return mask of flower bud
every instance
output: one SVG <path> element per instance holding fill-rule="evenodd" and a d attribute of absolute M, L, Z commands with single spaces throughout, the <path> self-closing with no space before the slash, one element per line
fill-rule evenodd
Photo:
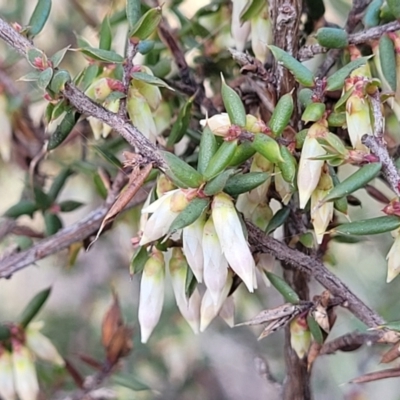
<path fill-rule="evenodd" d="M 150 107 L 144 96 L 135 88 L 131 85 L 128 92 L 127 103 L 127 111 L 130 119 L 133 125 L 148 139 L 153 142 L 155 142 L 157 134 L 157 131 Z"/>
<path fill-rule="evenodd" d="M 308 328 L 307 320 L 304 316 L 300 316 L 293 319 L 290 323 L 290 330 L 291 346 L 292 348 L 300 359 L 304 358 L 308 352 L 311 342 L 311 334 Z"/>
<path fill-rule="evenodd" d="M 328 131 L 326 122 L 316 122 L 309 129 L 302 148 L 298 171 L 297 182 L 299 193 L 300 208 L 304 209 L 313 192 L 317 186 L 321 175 L 321 171 L 324 161 L 320 160 L 313 160 L 312 158 L 320 156 L 325 154 L 325 151 L 317 140 L 318 136 Z"/>
<path fill-rule="evenodd" d="M 247 116 L 246 114 L 246 122 L 245 129 L 253 133 L 260 133 L 268 131 L 268 128 L 266 124 L 262 120 L 257 118 L 252 115 L 248 114 Z"/>
<path fill-rule="evenodd" d="M 26 346 L 38 357 L 44 360 L 52 363 L 59 366 L 64 366 L 66 361 L 62 358 L 53 344 L 48 338 L 39 332 L 42 324 L 35 323 L 31 323 L 26 330 Z"/>
<path fill-rule="evenodd" d="M 387 255 L 386 259 L 388 260 L 387 281 L 387 283 L 391 282 L 400 272 L 400 235 L 398 230 L 395 234 L 396 236 L 393 244 Z"/>
<path fill-rule="evenodd" d="M 263 172 L 272 173 L 274 169 L 274 164 L 272 163 L 260 154 L 256 153 L 253 158 L 253 160 L 250 168 L 250 172 Z M 268 178 L 264 183 L 260 185 L 256 188 L 250 191 L 248 195 L 251 202 L 256 204 L 259 203 L 263 203 L 266 201 L 266 197 L 271 183 L 271 178 Z"/>
<path fill-rule="evenodd" d="M 95 140 L 99 140 L 101 138 L 103 131 L 103 124 L 99 119 L 89 116 L 91 117 L 87 117 L 87 121 L 88 121 L 90 126 Z"/>
<path fill-rule="evenodd" d="M 39 392 L 39 387 L 34 363 L 32 355 L 28 348 L 24 346 L 19 342 L 12 340 L 12 357 L 14 377 L 14 382 L 16 391 L 20 400 L 37 400 Z"/>
<path fill-rule="evenodd" d="M 140 293 L 138 317 L 141 331 L 141 339 L 142 343 L 146 343 L 153 330 L 157 324 L 161 315 L 164 299 L 164 278 L 165 274 L 164 265 L 164 258 L 162 252 L 154 248 L 153 253 L 147 261 L 144 267 L 140 287 Z"/>
<path fill-rule="evenodd" d="M 269 222 L 272 218 L 273 216 L 273 212 L 269 204 L 263 203 L 261 203 L 257 205 L 257 206 L 254 210 L 251 216 L 251 222 L 264 231 L 267 227 Z"/>
<path fill-rule="evenodd" d="M 245 48 L 246 44 L 250 31 L 251 27 L 250 22 L 246 22 L 242 24 L 240 20 L 240 15 L 242 11 L 246 5 L 247 1 L 245 0 L 232 0 L 233 7 L 232 8 L 231 31 L 237 50 L 242 52 Z"/>
<path fill-rule="evenodd" d="M 203 249 L 202 245 L 203 235 L 203 230 L 205 222 L 205 213 L 193 223 L 183 229 L 182 232 L 183 250 L 190 267 L 197 281 L 200 283 L 203 281 L 203 267 L 204 263 L 203 256 Z"/>
<path fill-rule="evenodd" d="M 156 185 L 156 189 L 157 197 L 159 198 L 163 196 L 164 194 L 168 192 L 176 189 L 176 187 L 172 182 L 165 174 L 162 174 L 158 176 Z"/>
<path fill-rule="evenodd" d="M 206 119 L 200 120 L 200 124 L 203 128 L 207 125 L 214 134 L 218 136 L 226 136 L 228 133 L 231 126 L 231 123 L 229 117 L 227 113 L 220 113 L 222 114 L 217 114 L 211 117 Z"/>
<path fill-rule="evenodd" d="M 204 275 L 204 282 L 209 291 L 215 305 L 218 303 L 220 297 L 226 281 L 228 272 L 228 264 L 226 259 L 222 252 L 222 250 L 213 221 L 212 216 L 211 216 L 204 225 L 202 242 L 204 266 L 203 277 Z"/>
<path fill-rule="evenodd" d="M 278 193 L 280 196 L 284 205 L 288 204 L 292 196 L 293 192 L 293 186 L 284 179 L 283 178 L 281 171 L 278 166 L 275 166 L 275 174 L 274 178 L 275 184 L 275 188 Z"/>
<path fill-rule="evenodd" d="M 2 346 L 0 346 L 0 395 L 3 400 L 16 400 L 16 392 L 14 386 L 13 366 L 11 353 Z"/>
<path fill-rule="evenodd" d="M 105 101 L 103 105 L 106 109 L 114 113 L 117 113 L 119 109 L 120 104 L 120 100 L 118 99 L 117 99 L 109 101 Z M 112 129 L 112 127 L 107 124 L 103 123 L 102 128 L 102 137 L 105 138 L 111 133 Z"/>
<path fill-rule="evenodd" d="M 254 275 L 255 263 L 244 235 L 242 226 L 232 201 L 230 197 L 224 193 L 215 194 L 212 204 L 212 216 L 214 224 L 222 250 L 231 268 L 236 272 L 246 285 L 249 291 L 253 293 L 254 285 Z"/>
<path fill-rule="evenodd" d="M 114 81 L 104 77 L 93 82 L 88 88 L 85 92 L 86 95 L 93 100 L 100 102 L 103 102 L 107 97 L 113 90 L 111 85 L 110 87 L 110 81 Z"/>

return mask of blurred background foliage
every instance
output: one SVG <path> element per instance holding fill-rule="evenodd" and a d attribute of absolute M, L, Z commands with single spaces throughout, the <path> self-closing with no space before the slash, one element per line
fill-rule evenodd
<path fill-rule="evenodd" d="M 98 359 L 104 356 L 101 344 L 101 321 L 112 299 L 111 287 L 118 292 L 126 322 L 134 327 L 133 350 L 120 367 L 125 376 L 133 377 L 152 390 L 135 391 L 109 383 L 117 391 L 119 399 L 230 399 L 279 399 L 277 388 L 265 379 L 263 365 L 267 361 L 272 375 L 280 382 L 285 378 L 283 355 L 283 332 L 278 332 L 259 343 L 256 339 L 261 329 L 244 327 L 231 329 L 218 317 L 206 332 L 195 336 L 178 311 L 169 284 L 162 317 L 148 344 L 142 345 L 139 340 L 137 318 L 139 291 L 139 277 L 129 277 L 129 266 L 133 251 L 130 240 L 137 232 L 140 211 L 134 208 L 119 217 L 112 230 L 103 235 L 87 254 L 82 249 L 71 266 L 71 250 L 61 252 L 17 273 L 8 280 L 0 280 L 0 319 L 14 321 L 33 294 L 46 287 L 53 286 L 51 297 L 37 319 L 45 321 L 44 333 L 84 376 L 94 372 L 79 359 L 82 354 Z M 202 72 L 211 88 L 222 70 L 228 79 L 237 75 L 238 69 L 227 50 L 233 44 L 229 31 L 229 18 L 220 13 L 221 22 L 217 31 L 209 31 L 208 26 L 214 26 L 215 10 L 228 7 L 228 1 L 174 1 L 166 1 L 163 10 L 173 28 L 177 29 L 191 67 Z M 64 165 L 72 165 L 77 172 L 62 190 L 60 200 L 73 199 L 86 205 L 61 217 L 65 227 L 77 221 L 103 202 L 94 182 L 99 165 L 113 175 L 119 169 L 110 154 L 120 159 L 124 142 L 117 136 L 96 141 L 88 133 L 88 123 L 78 124 L 73 135 L 84 140 L 70 140 L 41 163 L 41 172 L 50 177 L 56 176 Z M 356 244 L 331 243 L 327 257 L 328 266 L 356 293 L 387 320 L 398 320 L 398 298 L 400 279 L 385 284 L 386 268 L 385 256 L 392 242 L 389 234 L 384 234 L 371 241 L 367 238 Z M 54 1 L 50 19 L 34 43 L 49 55 L 66 46 L 77 47 L 77 35 L 97 46 L 99 22 L 110 14 L 113 37 L 112 48 L 120 54 L 124 52 L 127 24 L 124 17 L 125 0 L 72 0 L 68 2 Z M 312 378 L 316 399 L 400 399 L 396 380 L 379 381 L 358 386 L 344 384 L 352 378 L 376 369 L 383 350 L 379 345 L 372 348 L 365 347 L 353 352 L 319 357 L 314 366 Z M 24 160 L 13 154 L 11 163 L 0 160 L 0 215 L 18 201 L 28 179 Z M 242 286 L 235 294 L 237 322 L 247 320 L 263 309 L 280 305 L 283 298 L 272 288 L 264 287 L 251 297 Z M 37 88 L 28 82 L 16 82 L 22 97 L 13 98 L 7 111 L 14 118 L 22 118 L 15 107 L 25 98 L 29 98 L 29 113 L 36 126 L 44 130 L 43 115 L 46 104 Z M 67 373 L 40 362 L 39 373 L 46 398 L 60 398 L 60 394 L 74 389 L 74 383 Z M 135 60 L 151 67 L 157 76 L 174 80 L 176 69 L 162 42 L 157 42 L 153 53 Z M 0 0 L 0 12 L 7 21 L 27 22 L 36 2 Z M 0 68 L 16 80 L 29 71 L 28 64 L 0 42 Z M 354 194 L 362 201 L 362 207 L 351 207 L 350 219 L 378 216 L 382 205 L 359 191 Z M 349 0 L 325 0 L 328 20 L 342 26 L 351 5 Z M 341 309 L 338 320 L 330 334 L 331 339 L 362 326 L 358 320 Z M 80 53 L 67 52 L 62 66 L 74 75 L 81 71 L 87 63 Z M 186 99 L 163 91 L 164 96 L 170 96 L 169 111 L 174 117 Z M 43 232 L 43 219 L 38 215 L 33 219 L 23 217 L 24 225 Z M 14 236 L 0 243 L 5 250 L 14 242 L 20 243 L 21 238 Z M 323 289 L 314 283 L 310 292 L 317 295 Z M 386 187 L 376 182 L 379 188 L 390 196 Z M 353 167 L 345 167 L 342 172 L 349 175 Z M 37 145 L 34 137 L 27 147 Z"/>

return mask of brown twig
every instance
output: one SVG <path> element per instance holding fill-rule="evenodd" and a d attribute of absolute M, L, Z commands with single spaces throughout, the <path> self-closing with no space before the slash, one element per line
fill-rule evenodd
<path fill-rule="evenodd" d="M 355 350 L 361 346 L 365 344 L 369 344 L 376 343 L 379 339 L 381 335 L 377 332 L 363 333 L 356 331 L 344 335 L 325 343 L 322 347 L 319 354 L 324 355 L 332 354 L 339 350 L 344 351 L 350 351 Z"/>
<path fill-rule="evenodd" d="M 289 264 L 294 268 L 314 278 L 333 295 L 344 300 L 343 306 L 345 306 L 359 319 L 369 327 L 375 327 L 383 324 L 384 320 L 363 302 L 337 277 L 328 270 L 322 262 L 299 251 L 291 248 L 284 244 L 269 236 L 266 236 L 264 232 L 247 221 L 247 227 L 249 235 L 249 241 L 255 251 L 269 253 L 273 255 L 279 260 Z"/>
<path fill-rule="evenodd" d="M 131 145 L 138 148 L 141 155 L 147 160 L 162 170 L 167 168 L 164 160 L 161 156 L 156 147 L 134 126 L 116 114 L 109 111 L 100 105 L 95 103 L 73 84 L 66 84 L 65 89 L 61 92 L 77 110 L 83 114 L 92 116 L 109 125 L 123 137 Z M 36 49 L 30 41 L 13 29 L 10 25 L 0 18 L 0 38 L 16 50 L 20 54 L 26 57 L 29 50 Z"/>

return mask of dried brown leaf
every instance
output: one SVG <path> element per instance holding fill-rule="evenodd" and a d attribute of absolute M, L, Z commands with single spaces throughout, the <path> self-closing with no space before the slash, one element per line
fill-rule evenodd
<path fill-rule="evenodd" d="M 102 343 L 105 349 L 108 347 L 110 343 L 118 328 L 123 325 L 123 319 L 121 311 L 117 294 L 113 292 L 113 302 L 112 304 L 106 313 L 103 319 L 102 326 Z"/>
<path fill-rule="evenodd" d="M 393 346 L 386 352 L 383 355 L 380 361 L 380 363 L 389 363 L 400 357 L 400 345 L 399 347 L 400 341 Z"/>
<path fill-rule="evenodd" d="M 131 174 L 127 185 L 124 191 L 122 191 L 104 218 L 97 234 L 91 245 L 96 241 L 104 229 L 106 225 L 112 222 L 120 212 L 121 213 L 141 187 L 148 176 L 152 169 L 152 163 L 146 165 L 142 170 L 137 166 L 134 167 Z"/>
<path fill-rule="evenodd" d="M 325 307 L 324 308 L 322 304 L 317 304 L 315 308 L 312 312 L 312 314 L 315 320 L 319 325 L 325 332 L 329 333 L 330 329 L 328 314 Z"/>
<path fill-rule="evenodd" d="M 315 341 L 313 341 L 310 347 L 307 357 L 307 370 L 310 371 L 313 364 L 316 359 L 320 353 L 320 351 L 322 347 L 322 345 Z"/>
<path fill-rule="evenodd" d="M 374 381 L 378 380 L 391 378 L 400 377 L 400 368 L 392 368 L 394 369 L 389 369 L 381 371 L 374 372 L 366 374 L 351 380 L 349 383 L 365 383 Z"/>
<path fill-rule="evenodd" d="M 100 371 L 103 369 L 103 364 L 97 360 L 87 355 L 79 353 L 80 354 L 77 354 L 80 360 L 82 360 L 84 363 L 97 370 Z"/>
<path fill-rule="evenodd" d="M 106 356 L 108 361 L 113 366 L 121 357 L 125 357 L 131 350 L 133 346 L 132 339 L 132 335 L 133 331 L 132 328 L 125 326 L 120 326 L 114 334 L 107 348 Z"/>
<path fill-rule="evenodd" d="M 289 316 L 285 316 L 278 319 L 272 321 L 267 325 L 258 338 L 258 340 L 260 340 L 268 336 L 272 333 L 277 331 L 282 328 L 283 328 L 293 319 L 295 315 L 290 316 L 289 314 Z"/>
<path fill-rule="evenodd" d="M 374 199 L 379 202 L 386 204 L 390 203 L 390 199 L 379 190 L 373 186 L 367 184 L 365 187 L 366 190 L 369 195 Z"/>

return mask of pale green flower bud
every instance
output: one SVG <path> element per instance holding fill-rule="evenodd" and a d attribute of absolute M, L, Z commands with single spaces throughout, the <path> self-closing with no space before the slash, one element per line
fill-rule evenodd
<path fill-rule="evenodd" d="M 3 400 L 15 400 L 17 395 L 15 390 L 14 383 L 13 366 L 12 357 L 11 353 L 2 346 L 0 346 L 0 395 Z"/>
<path fill-rule="evenodd" d="M 162 252 L 154 248 L 153 253 L 147 261 L 144 267 L 140 287 L 140 293 L 138 317 L 141 331 L 141 339 L 142 343 L 146 343 L 153 330 L 159 321 L 161 315 L 164 299 L 164 283 L 165 271 L 164 258 Z"/>
<path fill-rule="evenodd" d="M 271 183 L 271 178 L 268 178 L 265 182 L 249 192 L 248 196 L 250 201 L 255 204 L 262 203 L 266 201 L 267 194 Z M 252 163 L 250 168 L 250 172 L 267 172 L 272 174 L 274 169 L 274 164 L 272 163 L 260 154 L 256 153 L 253 158 Z"/>
<path fill-rule="evenodd" d="M 95 140 L 99 140 L 101 138 L 103 131 L 103 122 L 96 118 L 89 116 L 91 117 L 87 117 L 87 121 L 88 121 L 90 126 Z"/>
<path fill-rule="evenodd" d="M 102 103 L 113 90 L 109 83 L 111 79 L 103 77 L 95 81 L 86 89 L 85 94 L 91 99 Z"/>
<path fill-rule="evenodd" d="M 312 158 L 320 156 L 325 154 L 325 151 L 317 141 L 317 137 L 324 134 L 328 130 L 326 122 L 317 122 L 310 127 L 303 145 L 298 171 L 297 184 L 299 192 L 300 208 L 304 209 L 313 192 L 317 186 L 321 175 L 321 171 L 325 161 L 319 160 L 313 160 Z"/>
<path fill-rule="evenodd" d="M 31 323 L 26 330 L 26 346 L 38 357 L 44 360 L 52 363 L 59 366 L 64 366 L 66 361 L 62 358 L 53 344 L 48 338 L 39 332 L 43 324 L 39 323 Z"/>
<path fill-rule="evenodd" d="M 214 134 L 218 136 L 226 136 L 228 133 L 231 126 L 231 123 L 229 117 L 227 113 L 220 113 L 222 114 L 217 114 L 211 117 L 206 119 L 200 120 L 200 124 L 203 128 L 207 125 Z"/>
<path fill-rule="evenodd" d="M 307 354 L 310 347 L 311 341 L 311 334 L 309 330 L 306 318 L 302 316 L 299 316 L 292 320 L 290 324 L 290 330 L 291 346 L 292 348 L 300 359 L 304 358 Z"/>
<path fill-rule="evenodd" d="M 387 283 L 391 282 L 400 272 L 400 235 L 398 230 L 395 234 L 396 236 L 393 244 L 386 258 L 388 262 L 387 279 Z"/>
<path fill-rule="evenodd" d="M 14 377 L 14 382 L 16 391 L 20 400 L 37 400 L 39 392 L 39 388 L 37 376 L 32 354 L 26 347 L 13 339 L 12 346 L 12 357 Z"/>
<path fill-rule="evenodd" d="M 209 217 L 204 226 L 202 243 L 203 249 L 204 270 L 203 274 L 204 278 L 204 282 L 209 291 L 215 305 L 217 304 L 223 290 L 227 278 L 228 270 L 228 263 L 222 252 L 222 249 L 214 225 L 212 217 Z"/>
<path fill-rule="evenodd" d="M 139 80 L 131 79 L 131 85 L 138 90 L 143 96 L 146 100 L 150 107 L 153 111 L 157 110 L 159 106 L 162 99 L 161 93 L 159 87 Z M 152 71 L 149 67 L 141 65 L 140 68 L 141 72 L 145 72 L 147 74 L 152 76 L 154 75 Z"/>
<path fill-rule="evenodd" d="M 230 266 L 239 276 L 243 281 L 250 292 L 253 292 L 255 284 L 254 277 L 255 263 L 244 235 L 242 226 L 231 198 L 226 193 L 220 193 L 215 195 L 212 204 L 212 216 L 214 224 L 223 253 Z"/>
<path fill-rule="evenodd" d="M 242 11 L 246 5 L 247 1 L 245 0 L 232 0 L 233 7 L 232 8 L 231 31 L 236 47 L 238 51 L 243 51 L 245 48 L 247 42 L 251 27 L 250 22 L 248 21 L 241 25 L 240 19 L 240 15 Z"/>
<path fill-rule="evenodd" d="M 103 105 L 106 109 L 114 113 L 118 113 L 119 108 L 120 104 L 120 100 L 118 99 L 114 99 L 116 100 L 109 101 L 105 101 Z M 112 127 L 107 124 L 103 123 L 102 130 L 102 137 L 105 138 L 111 133 L 112 129 Z"/>

